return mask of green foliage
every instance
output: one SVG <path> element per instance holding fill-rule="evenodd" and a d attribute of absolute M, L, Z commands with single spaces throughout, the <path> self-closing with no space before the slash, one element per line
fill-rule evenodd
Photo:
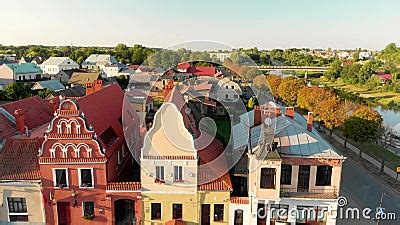
<path fill-rule="evenodd" d="M 12 83 L 6 86 L 6 87 L 4 90 L 5 96 L 6 96 L 8 100 L 14 101 L 29 97 L 31 96 L 31 92 L 30 85 L 24 83 L 16 82 L 17 83 Z"/>
<path fill-rule="evenodd" d="M 38 91 L 38 96 L 44 99 L 51 94 L 55 93 L 54 92 L 54 91 L 49 89 L 46 89 Z"/>
<path fill-rule="evenodd" d="M 379 123 L 371 121 L 367 119 L 362 118 L 355 116 L 353 116 L 348 119 L 344 121 L 342 128 L 343 133 L 345 137 L 359 143 L 371 142 L 375 141 L 378 137 L 378 133 L 380 125 Z"/>
<path fill-rule="evenodd" d="M 297 103 L 297 97 L 300 90 L 305 87 L 303 80 L 298 79 L 291 77 L 287 77 L 282 80 L 279 86 L 277 91 L 280 98 L 288 104 L 288 105 L 293 106 Z"/>
<path fill-rule="evenodd" d="M 342 70 L 341 63 L 339 60 L 334 60 L 334 61 L 330 63 L 329 68 L 324 74 L 325 77 L 331 80 L 335 80 L 340 77 L 340 74 Z"/>

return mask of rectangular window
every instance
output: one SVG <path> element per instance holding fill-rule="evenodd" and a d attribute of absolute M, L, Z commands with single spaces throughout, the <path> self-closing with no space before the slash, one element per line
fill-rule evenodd
<path fill-rule="evenodd" d="M 183 170 L 182 166 L 174 166 L 174 180 L 175 182 L 179 182 L 183 181 L 183 173 L 182 169 Z"/>
<path fill-rule="evenodd" d="M 107 130 L 103 132 L 100 136 L 101 139 L 107 147 L 109 147 L 118 139 L 118 135 L 117 135 L 114 130 L 111 126 L 107 128 Z"/>
<path fill-rule="evenodd" d="M 151 203 L 151 220 L 161 220 L 161 203 Z"/>
<path fill-rule="evenodd" d="M 83 216 L 89 218 L 93 218 L 94 216 L 94 202 L 84 202 L 82 203 L 83 205 Z"/>
<path fill-rule="evenodd" d="M 79 169 L 80 181 L 80 187 L 93 187 L 93 169 Z"/>
<path fill-rule="evenodd" d="M 272 204 L 271 207 L 271 214 L 272 220 L 279 221 L 287 221 L 288 217 L 289 205 L 277 204 Z"/>
<path fill-rule="evenodd" d="M 24 198 L 18 198 L 8 197 L 7 200 L 8 206 L 9 218 L 10 222 L 28 222 L 28 215 L 27 210 L 26 199 Z"/>
<path fill-rule="evenodd" d="M 282 164 L 281 171 L 281 184 L 287 185 L 291 185 L 292 168 L 292 165 Z"/>
<path fill-rule="evenodd" d="M 316 182 L 316 186 L 327 186 L 331 185 L 332 169 L 332 167 L 330 166 L 318 166 L 317 169 Z"/>
<path fill-rule="evenodd" d="M 173 219 L 182 219 L 182 204 L 173 204 Z"/>
<path fill-rule="evenodd" d="M 260 188 L 265 189 L 274 189 L 275 187 L 275 183 L 276 169 L 274 168 L 261 168 L 261 169 Z"/>
<path fill-rule="evenodd" d="M 214 207 L 214 221 L 223 221 L 224 217 L 224 205 L 222 204 L 215 204 Z"/>
<path fill-rule="evenodd" d="M 164 181 L 164 166 L 156 166 L 156 180 L 160 181 Z"/>
<path fill-rule="evenodd" d="M 228 99 L 229 97 L 227 93 L 225 96 L 225 99 Z"/>
<path fill-rule="evenodd" d="M 55 178 L 54 182 L 54 186 L 57 187 L 63 188 L 64 187 L 68 187 L 67 170 L 68 169 L 55 169 L 54 172 L 54 178 Z"/>

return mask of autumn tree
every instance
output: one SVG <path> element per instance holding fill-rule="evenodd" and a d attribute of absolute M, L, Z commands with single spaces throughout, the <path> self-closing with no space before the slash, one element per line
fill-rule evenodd
<path fill-rule="evenodd" d="M 299 92 L 297 99 L 297 106 L 301 108 L 306 109 L 309 111 L 314 111 L 312 112 L 316 113 L 320 103 L 325 100 L 331 98 L 335 96 L 335 93 L 334 93 L 328 89 L 324 88 L 316 87 L 303 87 Z"/>
<path fill-rule="evenodd" d="M 282 79 L 277 91 L 279 97 L 287 104 L 291 106 L 295 105 L 297 101 L 297 97 L 300 90 L 306 86 L 302 80 L 291 77 L 287 77 L 287 78 Z"/>
<path fill-rule="evenodd" d="M 279 76 L 275 75 L 269 75 L 267 76 L 266 76 L 269 86 L 271 89 L 273 96 L 278 97 L 278 88 L 282 80 L 283 79 Z"/>
<path fill-rule="evenodd" d="M 330 97 L 321 101 L 319 105 L 315 108 L 314 113 L 316 113 L 323 122 L 325 126 L 329 131 L 330 132 L 330 136 L 332 136 L 333 130 L 338 127 L 344 122 L 342 117 L 343 113 L 337 111 L 339 110 L 342 103 L 340 99 L 336 96 L 334 95 Z"/>

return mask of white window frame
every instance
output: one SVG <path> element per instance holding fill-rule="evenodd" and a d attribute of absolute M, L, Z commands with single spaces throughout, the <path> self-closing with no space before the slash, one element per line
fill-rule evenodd
<path fill-rule="evenodd" d="M 68 170 L 69 172 L 68 168 L 52 168 L 53 182 L 53 184 L 54 188 L 58 188 L 60 187 L 55 185 L 57 185 L 56 181 L 57 183 L 56 178 L 56 170 L 65 170 L 66 172 L 66 180 L 67 186 L 62 188 L 69 188 L 70 184 L 69 183 L 69 175 Z"/>
<path fill-rule="evenodd" d="M 29 219 L 28 206 L 27 207 L 27 212 L 25 213 L 10 213 L 9 209 L 9 205 L 8 198 L 24 198 L 27 205 L 27 198 L 25 197 L 7 196 L 9 197 L 6 197 L 7 213 L 7 218 L 8 222 L 13 223 L 24 223 L 28 224 L 29 223 Z M 24 216 L 28 216 L 28 221 L 19 221 L 11 222 L 10 217 L 11 216 L 17 216 L 19 215 Z"/>
<path fill-rule="evenodd" d="M 79 188 L 82 189 L 93 189 L 95 185 L 94 173 L 94 169 L 92 168 L 78 168 L 78 178 Z M 92 187 L 82 187 L 81 174 L 81 170 L 85 170 L 83 169 L 91 170 L 92 183 Z"/>
<path fill-rule="evenodd" d="M 161 181 L 165 181 L 165 167 L 163 166 L 156 166 L 155 173 L 155 178 Z M 159 179 L 157 171 L 157 168 L 161 168 L 162 170 L 161 169 L 162 172 L 162 176 L 163 174 L 162 179 Z"/>
<path fill-rule="evenodd" d="M 183 166 L 174 166 L 174 182 L 182 182 L 183 180 Z M 179 178 L 181 179 L 176 179 L 177 177 L 175 173 L 176 172 L 176 168 L 178 168 L 177 171 L 178 171 L 178 175 L 182 176 Z"/>

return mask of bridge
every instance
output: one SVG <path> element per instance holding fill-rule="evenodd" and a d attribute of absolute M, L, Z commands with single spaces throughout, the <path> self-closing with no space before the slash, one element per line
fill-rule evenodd
<path fill-rule="evenodd" d="M 253 66 L 253 68 L 256 68 L 262 71 L 277 71 L 275 70 L 282 71 L 310 71 L 319 72 L 323 72 L 328 70 L 328 67 L 324 67 L 308 66 Z"/>

